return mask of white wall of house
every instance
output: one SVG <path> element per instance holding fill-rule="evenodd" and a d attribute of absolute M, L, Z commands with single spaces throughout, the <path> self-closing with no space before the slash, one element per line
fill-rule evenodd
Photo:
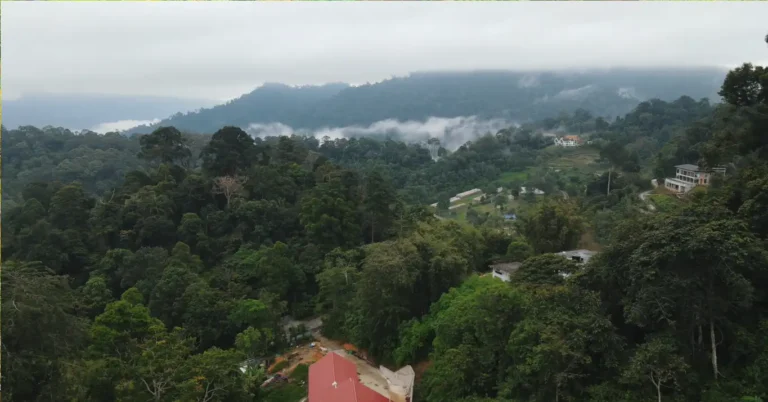
<path fill-rule="evenodd" d="M 531 191 L 536 195 L 541 195 L 546 194 L 541 190 L 536 188 L 530 189 L 525 188 L 527 187 L 521 187 L 520 190 L 520 194 L 525 194 Z"/>
<path fill-rule="evenodd" d="M 701 172 L 694 171 L 685 169 L 677 168 L 676 171 L 676 179 L 694 184 L 698 183 Z"/>
<path fill-rule="evenodd" d="M 686 193 L 688 192 L 698 185 L 702 185 L 707 186 L 711 184 L 712 172 L 724 174 L 725 172 L 725 168 L 713 168 L 711 172 L 707 171 L 701 171 L 694 164 L 695 170 L 689 169 L 681 166 L 692 166 L 689 165 L 676 166 L 675 178 L 666 178 L 664 182 L 664 187 L 677 193 Z"/>
<path fill-rule="evenodd" d="M 568 147 L 572 147 L 579 146 L 577 142 L 573 140 L 568 140 L 561 138 L 556 138 L 555 141 L 555 145 L 557 146 Z"/>
<path fill-rule="evenodd" d="M 477 188 L 470 190 L 460 193 L 456 194 L 455 198 L 461 198 L 479 193 L 481 192 L 481 190 Z"/>
<path fill-rule="evenodd" d="M 388 390 L 388 396 L 391 402 L 404 402 L 413 400 L 413 389 L 415 378 L 415 373 L 413 368 L 409 365 L 400 368 L 396 373 L 383 366 L 379 366 L 379 370 L 383 377 L 387 380 Z"/>
<path fill-rule="evenodd" d="M 674 179 L 665 179 L 664 186 L 668 189 L 674 192 L 679 193 L 686 193 L 695 187 L 696 184 L 685 181 L 680 180 L 676 178 Z"/>
<path fill-rule="evenodd" d="M 493 271 L 492 269 L 492 277 L 500 279 L 506 282 L 510 282 L 510 277 L 508 273 L 498 270 L 494 269 Z"/>

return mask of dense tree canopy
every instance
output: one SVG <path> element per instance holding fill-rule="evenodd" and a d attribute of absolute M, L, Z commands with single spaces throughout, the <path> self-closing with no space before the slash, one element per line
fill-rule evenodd
<path fill-rule="evenodd" d="M 169 126 L 137 138 L 26 127 L 4 133 L 7 203 L 3 220 L 2 319 L 3 389 L 6 400 L 152 401 L 278 401 L 306 395 L 300 382 L 264 389 L 265 370 L 243 363 L 270 359 L 292 345 L 282 320 L 322 316 L 324 336 L 357 345 L 376 364 L 418 366 L 417 400 L 477 402 L 550 401 L 630 402 L 657 401 L 731 402 L 768 399 L 768 181 L 768 151 L 764 69 L 746 65 L 733 71 L 723 83 L 723 106 L 683 97 L 673 102 L 650 101 L 610 123 L 583 110 L 479 137 L 450 153 L 433 140 L 427 146 L 374 138 L 315 139 L 302 136 L 255 138 L 236 127 L 222 127 L 211 136 L 191 136 Z M 727 168 L 727 174 L 702 190 L 675 199 L 675 208 L 650 210 L 638 194 L 682 161 Z M 593 139 L 584 149 L 599 155 L 586 174 L 550 167 L 550 162 L 571 154 L 549 147 L 547 132 L 561 128 Z M 448 197 L 474 187 L 489 194 L 463 222 L 448 211 Z M 490 262 L 521 261 L 508 284 L 487 274 Z M 601 251 L 586 264 L 578 264 L 555 253 L 588 245 Z M 545 189 L 546 195 L 519 194 L 523 185 Z M 517 221 L 512 224 L 499 217 L 514 205 Z"/>

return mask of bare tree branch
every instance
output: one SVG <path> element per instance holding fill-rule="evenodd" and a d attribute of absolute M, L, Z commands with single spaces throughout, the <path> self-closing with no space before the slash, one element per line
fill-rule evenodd
<path fill-rule="evenodd" d="M 243 190 L 243 186 L 247 181 L 248 177 L 236 176 L 221 176 L 214 179 L 213 194 L 220 194 L 224 195 L 227 201 L 227 206 L 229 206 L 232 198 L 236 195 L 240 194 Z"/>

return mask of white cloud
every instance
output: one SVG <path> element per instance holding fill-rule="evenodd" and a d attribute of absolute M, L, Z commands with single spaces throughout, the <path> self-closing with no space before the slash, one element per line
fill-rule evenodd
<path fill-rule="evenodd" d="M 3 2 L 3 90 L 8 97 L 34 92 L 150 95 L 223 100 L 244 94 L 262 83 L 313 84 L 332 82 L 373 82 L 414 71 L 485 69 L 574 69 L 595 67 L 710 66 L 738 65 L 745 61 L 764 61 L 768 55 L 764 40 L 768 2 L 442 2 L 256 2 Z"/>
<path fill-rule="evenodd" d="M 553 98 L 559 99 L 574 100 L 583 98 L 592 93 L 597 89 L 592 85 L 587 85 L 578 88 L 568 89 L 560 91 L 559 93 L 553 96 Z"/>
<path fill-rule="evenodd" d="M 151 120 L 123 120 L 112 122 L 102 123 L 92 128 L 91 131 L 102 134 L 110 132 L 121 131 L 127 130 L 134 127 L 141 125 L 149 125 L 158 123 L 162 120 L 158 119 Z"/>
<path fill-rule="evenodd" d="M 472 116 L 448 118 L 431 117 L 423 121 L 400 121 L 393 119 L 382 120 L 367 126 L 356 126 L 336 127 L 305 131 L 299 133 L 289 126 L 281 123 L 259 124 L 250 124 L 246 131 L 253 135 L 261 137 L 287 135 L 295 133 L 309 135 L 321 140 L 325 137 L 332 139 L 347 138 L 369 136 L 381 136 L 392 135 L 410 142 L 424 142 L 431 138 L 438 138 L 445 149 L 454 150 L 467 142 L 487 133 L 493 134 L 502 129 L 515 125 L 517 123 L 501 119 L 485 120 Z"/>
<path fill-rule="evenodd" d="M 294 129 L 284 124 L 280 123 L 273 123 L 265 124 L 253 123 L 248 126 L 245 131 L 254 136 L 259 137 L 282 136 L 289 136 L 295 133 Z"/>

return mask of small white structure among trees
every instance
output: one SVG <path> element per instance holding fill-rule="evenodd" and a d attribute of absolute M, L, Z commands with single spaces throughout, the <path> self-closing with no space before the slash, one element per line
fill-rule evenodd
<path fill-rule="evenodd" d="M 573 135 L 566 135 L 566 136 L 555 138 L 554 142 L 556 146 L 569 147 L 573 147 L 580 146 L 583 141 L 579 136 Z"/>

